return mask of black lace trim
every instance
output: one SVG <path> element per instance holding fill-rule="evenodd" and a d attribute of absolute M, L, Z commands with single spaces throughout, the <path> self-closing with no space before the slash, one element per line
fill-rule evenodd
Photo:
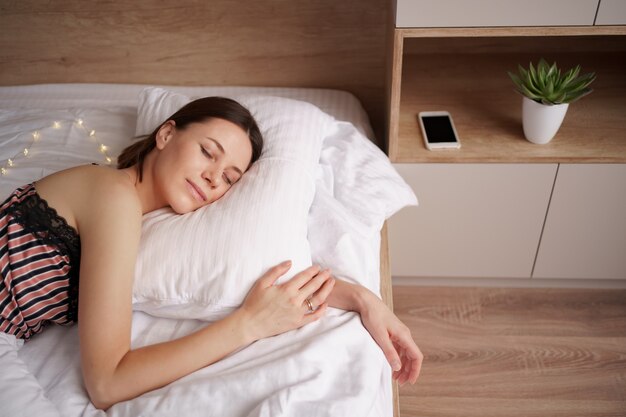
<path fill-rule="evenodd" d="M 24 197 L 21 202 L 15 202 L 7 207 L 7 210 L 26 231 L 33 234 L 49 245 L 57 247 L 61 252 L 69 257 L 70 261 L 68 301 L 68 321 L 76 322 L 78 317 L 79 274 L 80 256 L 80 238 L 76 230 L 68 224 L 66 220 L 58 214 L 56 210 L 48 205 L 47 201 L 43 199 L 35 192 Z"/>

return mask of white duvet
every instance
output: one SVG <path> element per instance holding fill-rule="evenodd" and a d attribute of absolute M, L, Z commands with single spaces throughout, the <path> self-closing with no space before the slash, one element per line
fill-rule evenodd
<path fill-rule="evenodd" d="M 326 317 L 301 329 L 258 341 L 214 364 L 191 374 L 173 383 L 132 400 L 116 404 L 105 413 L 97 409 L 90 403 L 83 387 L 79 364 L 77 328 L 51 327 L 37 337 L 36 341 L 25 344 L 19 352 L 20 357 L 37 379 L 61 416 L 242 416 L 391 416 L 390 370 L 380 350 L 363 327 L 357 314 L 331 309 Z M 178 320 L 155 318 L 136 311 L 133 316 L 133 348 L 180 337 L 206 324 L 195 320 Z M 55 415 L 44 402 L 41 415 Z M 42 355 L 42 345 L 49 347 Z"/>
<path fill-rule="evenodd" d="M 358 314 L 330 308 L 325 318 L 300 329 L 254 343 L 220 361 L 161 388 L 131 400 L 114 405 L 105 413 L 92 406 L 83 387 L 79 363 L 78 327 L 50 327 L 18 350 L 21 368 L 15 371 L 13 377 L 25 372 L 31 374 L 52 404 L 37 399 L 24 390 L 13 399 L 29 404 L 38 415 L 87 416 L 291 416 L 300 417 L 345 416 L 392 416 L 391 370 L 382 352 L 362 325 Z M 356 128 L 347 123 L 341 138 L 330 141 L 322 153 L 315 197 L 309 217 L 309 237 L 314 262 L 331 267 L 337 276 L 364 284 L 378 292 L 379 272 L 380 230 L 383 220 L 405 205 L 417 203 L 414 195 L 380 196 L 380 201 L 352 201 L 348 191 L 353 184 L 334 181 L 327 168 L 339 161 L 358 175 L 356 168 L 365 159 L 337 153 L 346 141 L 360 140 L 357 132 L 370 132 L 364 113 L 354 98 L 343 93 L 333 94 L 325 90 L 272 89 L 273 94 L 311 101 L 324 110 L 335 109 L 334 116 L 341 120 L 353 118 Z M 136 311 L 133 315 L 132 346 L 137 347 L 180 337 L 207 324 L 196 320 L 156 318 Z M 57 100 L 59 86 L 35 86 L 27 88 L 0 88 L 0 109 L 31 102 L 38 106 L 67 107 L 67 99 Z M 75 86 L 65 89 L 72 99 L 84 106 L 104 92 L 107 106 L 117 103 L 130 105 L 140 86 Z M 376 208 L 395 207 L 379 221 L 369 223 L 364 220 L 367 211 Z M 11 377 L 5 373 L 0 378 L 0 392 Z M 214 90 L 205 88 L 199 94 L 213 94 Z M 5 195 L 9 185 L 6 181 L 1 190 Z M 0 416 L 7 410 L 0 402 Z M 390 207 L 385 200 L 398 199 Z M 4 156 L 0 142 L 0 163 Z M 375 170 L 373 166 L 360 168 Z"/>

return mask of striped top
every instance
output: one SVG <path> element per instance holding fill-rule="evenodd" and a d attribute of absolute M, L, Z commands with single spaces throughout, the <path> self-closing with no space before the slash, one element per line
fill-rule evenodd
<path fill-rule="evenodd" d="M 0 331 L 28 340 L 50 323 L 66 325 L 77 321 L 78 299 L 78 278 L 80 258 L 80 239 L 76 230 L 38 195 L 33 183 L 15 190 L 0 206 Z"/>

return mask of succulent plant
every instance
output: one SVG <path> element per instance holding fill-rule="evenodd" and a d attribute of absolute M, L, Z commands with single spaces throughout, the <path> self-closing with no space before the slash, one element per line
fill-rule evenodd
<path fill-rule="evenodd" d="M 595 79 L 595 73 L 589 73 L 579 76 L 580 70 L 580 65 L 567 71 L 564 75 L 561 75 L 561 71 L 554 62 L 551 66 L 542 58 L 535 69 L 531 61 L 528 70 L 518 64 L 519 76 L 508 71 L 509 76 L 515 84 L 519 93 L 537 102 L 547 105 L 570 103 L 575 101 L 594 91 L 588 87 Z"/>

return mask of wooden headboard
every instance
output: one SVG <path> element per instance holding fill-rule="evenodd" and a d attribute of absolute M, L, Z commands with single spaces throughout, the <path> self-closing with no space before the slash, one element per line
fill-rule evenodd
<path fill-rule="evenodd" d="M 385 41 L 388 0 L 268 0 L 246 1 L 212 0 L 143 0 L 121 1 L 70 0 L 45 2 L 37 0 L 0 0 L 0 85 L 15 85 L 45 83 L 124 83 L 182 85 L 229 85 L 333 88 L 346 90 L 356 95 L 366 108 L 378 137 L 383 137 L 385 89 Z"/>

